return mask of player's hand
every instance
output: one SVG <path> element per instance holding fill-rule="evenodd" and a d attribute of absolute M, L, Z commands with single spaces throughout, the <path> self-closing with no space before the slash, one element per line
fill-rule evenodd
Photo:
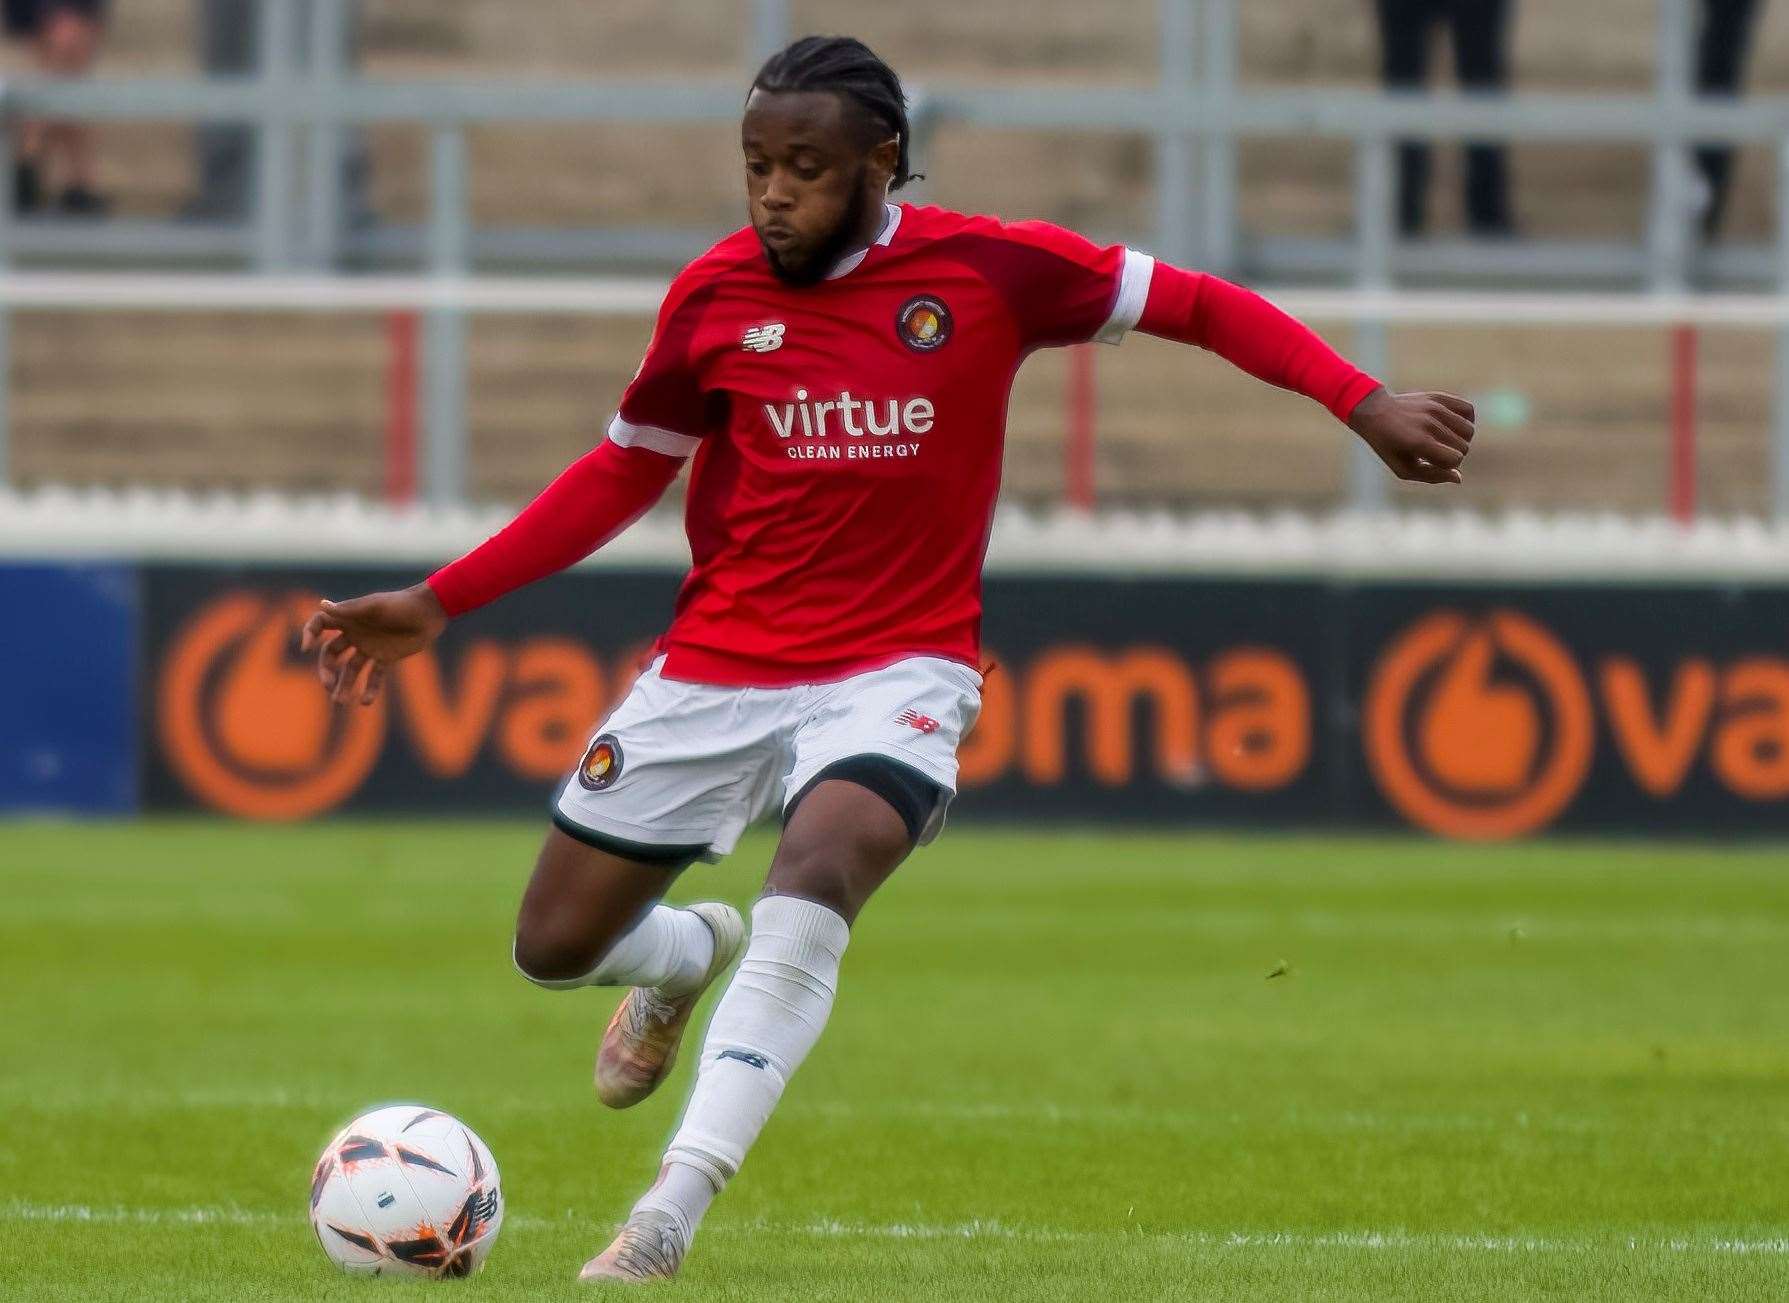
<path fill-rule="evenodd" d="M 319 678 L 333 703 L 369 705 L 376 699 L 391 664 L 429 646 L 445 628 L 449 619 L 436 594 L 425 582 L 405 590 L 375 593 L 339 602 L 324 599 L 301 631 L 301 651 L 317 650 Z"/>
<path fill-rule="evenodd" d="M 1430 484 L 1461 483 L 1460 466 L 1470 450 L 1476 414 L 1472 403 L 1462 397 L 1440 392 L 1414 392 L 1393 394 L 1382 386 L 1360 402 L 1349 417 L 1348 423 L 1399 479 Z"/>

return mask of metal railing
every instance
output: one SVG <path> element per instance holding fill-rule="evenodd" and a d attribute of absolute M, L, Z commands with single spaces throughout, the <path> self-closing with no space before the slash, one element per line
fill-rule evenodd
<path fill-rule="evenodd" d="M 0 275 L 0 311 L 205 313 L 376 314 L 388 321 L 386 495 L 395 503 L 408 503 L 420 484 L 427 502 L 440 509 L 461 502 L 465 450 L 443 439 L 440 424 L 426 440 L 419 435 L 417 413 L 430 399 L 414 368 L 419 321 L 504 316 L 618 318 L 650 322 L 668 286 L 662 278 L 593 277 L 276 274 L 225 274 L 23 271 Z M 1557 334 L 1583 328 L 1669 329 L 1672 343 L 1668 504 L 1680 524 L 1690 524 L 1699 493 L 1694 333 L 1702 327 L 1781 331 L 1789 328 L 1789 295 L 1631 291 L 1612 293 L 1519 293 L 1479 291 L 1310 289 L 1269 292 L 1282 309 L 1313 322 L 1402 326 L 1533 327 Z M 1102 350 L 1087 344 L 1071 350 L 1065 409 L 1064 502 L 1080 509 L 1095 507 L 1094 359 Z M 1778 505 L 1789 488 L 1789 444 L 1778 442 L 1768 470 Z"/>
<path fill-rule="evenodd" d="M 1158 0 L 1158 77 L 1154 86 L 976 86 L 933 83 L 914 75 L 916 153 L 940 126 L 1122 132 L 1149 137 L 1157 159 L 1153 230 L 1095 232 L 1136 243 L 1172 260 L 1262 279 L 1341 281 L 1368 295 L 1437 275 L 1483 282 L 1630 286 L 1669 294 L 1697 284 L 1779 289 L 1789 284 L 1789 96 L 1715 101 L 1690 94 L 1694 0 L 1659 0 L 1655 85 L 1649 94 L 1420 95 L 1345 89 L 1256 89 L 1238 81 L 1237 0 Z M 733 124 L 742 87 L 720 82 L 537 83 L 376 80 L 351 76 L 343 61 L 343 0 L 264 0 L 258 71 L 253 77 L 63 81 L 23 79 L 0 86 L 0 113 L 122 120 L 244 121 L 257 133 L 253 214 L 247 224 L 17 222 L 0 206 L 0 271 L 9 263 L 171 260 L 253 268 L 268 275 L 355 265 L 422 268 L 436 277 L 459 278 L 494 260 L 540 267 L 661 264 L 695 254 L 717 231 L 477 228 L 469 216 L 467 126 L 532 122 Z M 1646 237 L 1638 242 L 1401 240 L 1393 223 L 1393 153 L 1400 138 L 1459 138 L 1632 143 L 1653 156 Z M 1259 237 L 1238 227 L 1237 145 L 1241 140 L 1315 137 L 1353 145 L 1355 232 L 1342 242 Z M 346 127 L 378 123 L 420 125 L 431 131 L 429 209 L 423 227 L 343 231 L 340 156 Z M 1768 142 L 1777 150 L 1778 226 L 1774 246 L 1703 249 L 1696 240 L 1690 144 Z M 451 297 L 426 310 L 421 372 L 433 496 L 453 498 L 464 484 L 465 442 L 464 311 Z M 790 35 L 786 0 L 753 0 L 749 39 L 756 58 Z M 1789 465 L 1789 329 L 1779 333 L 1776 366 L 1776 465 Z M 1382 320 L 1363 318 L 1353 346 L 1360 365 L 1383 373 L 1388 361 Z M 1351 483 L 1356 506 L 1381 501 L 1385 480 L 1367 454 Z M 6 320 L 0 300 L 0 480 L 4 479 Z M 1775 510 L 1789 515 L 1789 482 L 1778 482 Z M 0 175 L 8 174 L 5 133 L 0 133 Z"/>

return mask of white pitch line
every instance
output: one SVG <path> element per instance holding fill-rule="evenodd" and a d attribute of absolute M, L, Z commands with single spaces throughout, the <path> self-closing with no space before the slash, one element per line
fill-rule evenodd
<path fill-rule="evenodd" d="M 945 1240 L 952 1239 L 996 1239 L 1029 1242 L 1061 1242 L 1134 1240 L 1216 1248 L 1329 1248 L 1382 1250 L 1435 1249 L 1452 1251 L 1467 1250 L 1501 1253 L 1550 1253 L 1618 1248 L 1630 1251 L 1657 1250 L 1676 1252 L 1702 1251 L 1742 1255 L 1789 1255 L 1789 1238 L 1692 1240 L 1687 1238 L 1610 1240 L 1370 1231 L 1314 1232 L 1262 1231 L 1121 1230 L 1102 1231 L 1015 1227 L 996 1221 L 977 1220 L 956 1224 L 864 1224 L 827 1220 L 793 1227 L 769 1222 L 712 1228 L 723 1233 L 779 1233 L 827 1237 Z"/>
<path fill-rule="evenodd" d="M 164 1208 L 13 1202 L 0 1206 L 0 1221 L 103 1224 L 190 1225 L 269 1225 L 297 1222 L 297 1215 L 230 1207 L 206 1207 Z"/>
<path fill-rule="evenodd" d="M 1789 1256 L 1789 1236 L 1760 1239 L 1592 1239 L 1360 1230 L 1335 1232 L 1152 1230 L 1144 1228 L 1101 1230 L 1016 1226 L 993 1219 L 951 1223 L 866 1223 L 824 1219 L 799 1225 L 764 1221 L 710 1226 L 710 1235 L 788 1235 L 821 1238 L 927 1240 L 995 1240 L 1028 1243 L 1063 1243 L 1132 1241 L 1220 1249 L 1326 1249 L 1400 1251 L 1416 1249 L 1514 1254 L 1537 1254 L 1615 1249 L 1629 1251 L 1705 1252 L 1743 1256 Z M 16 1202 L 0 1204 L 0 1221 L 108 1225 L 303 1225 L 304 1215 L 226 1206 L 194 1206 L 169 1208 Z M 557 1229 L 583 1220 L 570 1208 L 557 1217 L 506 1215 L 505 1226 L 528 1230 Z M 589 1219 L 591 1232 L 600 1235 L 609 1229 L 598 1219 Z"/>

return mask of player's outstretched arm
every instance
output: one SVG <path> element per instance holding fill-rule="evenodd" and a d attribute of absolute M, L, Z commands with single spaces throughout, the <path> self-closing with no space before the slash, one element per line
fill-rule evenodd
<path fill-rule="evenodd" d="M 660 498 L 678 472 L 682 460 L 645 448 L 605 442 L 567 469 L 502 531 L 421 583 L 400 591 L 377 593 L 341 602 L 324 602 L 303 628 L 302 649 L 318 651 L 318 676 L 334 702 L 370 704 L 379 694 L 388 666 L 429 646 L 445 629 L 450 619 L 578 562 L 628 526 Z"/>
<path fill-rule="evenodd" d="M 1435 392 L 1394 393 L 1339 355 L 1314 331 L 1253 292 L 1217 277 L 1157 263 L 1153 270 L 1147 300 L 1137 325 L 1141 331 L 1207 348 L 1258 379 L 1314 398 L 1354 430 L 1400 479 L 1433 484 L 1461 482 L 1460 467 L 1470 449 L 1476 415 L 1470 402 L 1454 395 Z"/>

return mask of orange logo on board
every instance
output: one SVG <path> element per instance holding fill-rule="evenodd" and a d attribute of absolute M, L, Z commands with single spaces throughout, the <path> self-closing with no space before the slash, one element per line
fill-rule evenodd
<path fill-rule="evenodd" d="M 201 608 L 177 634 L 163 664 L 157 688 L 158 738 L 170 765 L 192 792 L 226 813 L 261 819 L 299 819 L 333 807 L 363 782 L 378 756 L 386 733 L 385 704 L 339 709 L 330 705 L 316 678 L 313 660 L 296 655 L 297 630 L 318 605 L 315 595 L 297 594 L 274 598 L 246 592 L 228 593 Z"/>
<path fill-rule="evenodd" d="M 1448 611 L 1428 615 L 1403 632 L 1383 653 L 1373 673 L 1365 704 L 1362 736 L 1369 765 L 1383 794 L 1406 818 L 1436 833 L 1462 838 L 1497 839 L 1518 836 L 1545 826 L 1571 802 L 1587 775 L 1595 741 L 1590 696 L 1571 654 L 1544 626 L 1517 612 L 1499 609 L 1479 618 Z"/>

